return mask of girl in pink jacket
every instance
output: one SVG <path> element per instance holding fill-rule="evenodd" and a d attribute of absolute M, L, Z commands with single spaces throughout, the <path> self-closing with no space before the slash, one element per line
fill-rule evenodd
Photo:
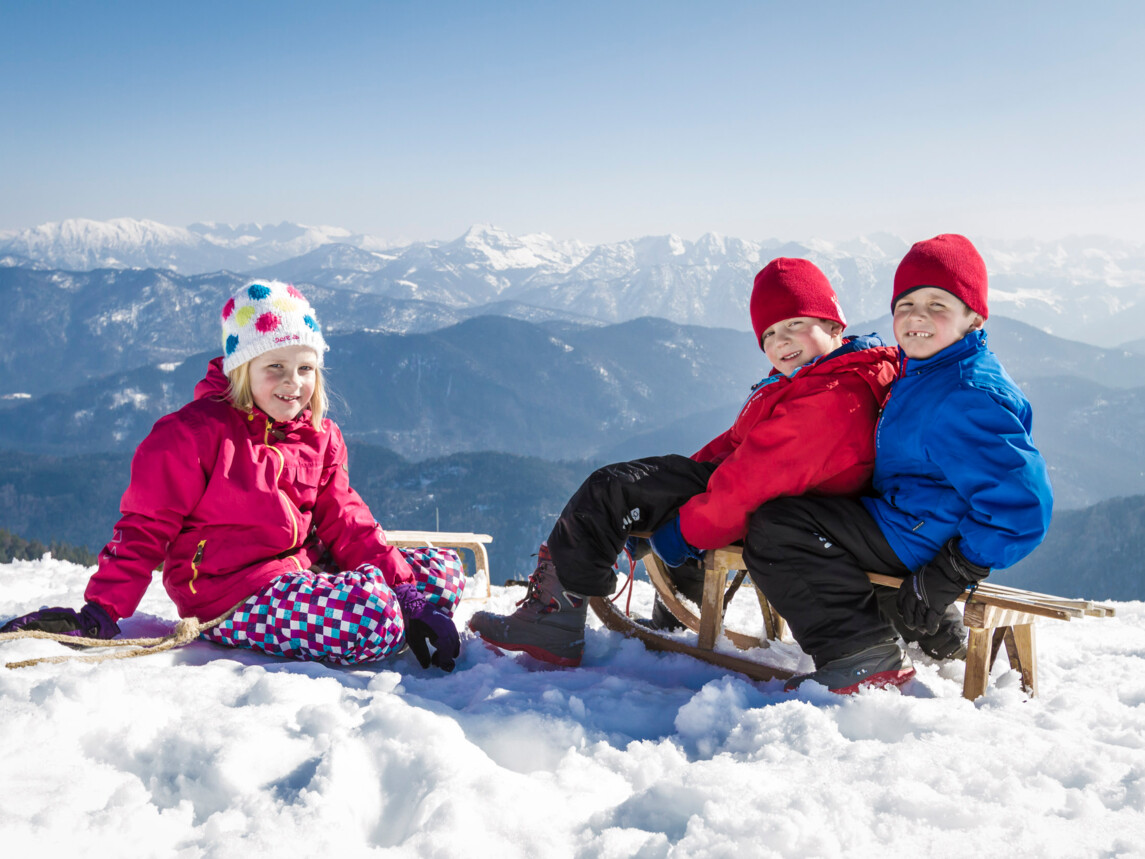
<path fill-rule="evenodd" d="M 339 428 L 327 417 L 322 369 L 326 344 L 309 302 L 292 286 L 273 281 L 250 282 L 227 301 L 222 311 L 223 356 L 212 360 L 189 405 L 160 419 L 136 451 L 118 522 L 86 590 L 84 609 L 47 608 L 10 621 L 0 631 L 31 629 L 109 639 L 120 633 L 116 621 L 134 613 L 161 562 L 164 586 L 182 616 L 210 620 L 236 607 L 230 618 L 202 635 L 212 641 L 289 657 L 352 664 L 383 658 L 408 643 L 421 664 L 452 670 L 461 645 L 452 615 L 464 584 L 459 564 L 425 563 L 423 554 L 406 555 L 388 544 L 365 503 L 349 484 L 346 447 Z M 326 552 L 341 572 L 310 571 Z"/>

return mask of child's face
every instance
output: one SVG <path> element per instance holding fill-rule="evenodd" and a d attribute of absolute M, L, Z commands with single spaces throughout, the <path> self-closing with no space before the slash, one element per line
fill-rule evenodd
<path fill-rule="evenodd" d="M 767 329 L 762 335 L 762 345 L 767 358 L 780 373 L 789 376 L 801 366 L 840 347 L 842 343 L 842 326 L 835 322 L 809 317 L 795 317 L 778 322 Z"/>
<path fill-rule="evenodd" d="M 250 375 L 252 395 L 255 404 L 275 421 L 286 421 L 294 419 L 307 407 L 314 391 L 318 355 L 314 349 L 306 346 L 294 345 L 277 348 L 259 355 L 250 362 Z"/>
<path fill-rule="evenodd" d="M 972 311 L 959 299 L 947 291 L 934 287 L 921 287 L 906 294 L 894 305 L 893 326 L 896 340 L 909 359 L 924 359 L 932 356 L 962 339 L 968 333 L 981 327 L 984 321 L 980 315 Z"/>

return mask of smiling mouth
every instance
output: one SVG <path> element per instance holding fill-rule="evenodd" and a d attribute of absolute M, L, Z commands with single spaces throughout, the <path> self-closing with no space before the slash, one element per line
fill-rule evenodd
<path fill-rule="evenodd" d="M 285 402 L 289 403 L 293 403 L 299 400 L 299 396 L 293 396 L 281 395 L 275 394 L 276 398 Z"/>
<path fill-rule="evenodd" d="M 780 362 L 787 362 L 793 360 L 798 357 L 802 354 L 801 350 L 796 351 L 780 357 Z"/>
<path fill-rule="evenodd" d="M 911 332 L 907 332 L 905 336 L 908 338 L 930 338 L 934 336 L 932 332 L 912 331 Z"/>

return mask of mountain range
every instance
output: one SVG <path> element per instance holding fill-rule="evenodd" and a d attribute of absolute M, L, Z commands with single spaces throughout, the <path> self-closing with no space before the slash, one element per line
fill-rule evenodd
<path fill-rule="evenodd" d="M 66 390 L 91 379 L 147 365 L 176 363 L 216 341 L 219 333 L 219 310 L 227 297 L 249 276 L 226 272 L 187 276 L 160 269 L 98 269 L 87 273 L 22 267 L 0 267 L 0 301 L 6 309 L 7 324 L 0 327 L 0 398 L 32 396 Z M 304 288 L 327 334 L 366 331 L 421 333 L 440 329 L 476 316 L 491 314 L 534 321 L 559 320 L 601 324 L 587 316 L 502 301 L 483 306 L 461 307 L 309 285 Z"/>
<path fill-rule="evenodd" d="M 893 271 L 910 242 L 896 236 L 875 234 L 847 242 L 750 240 L 707 234 L 692 242 L 671 234 L 593 245 L 535 234 L 518 237 L 491 226 L 475 226 L 455 240 L 394 244 L 336 227 L 195 224 L 183 229 L 127 218 L 104 222 L 71 220 L 0 234 L 0 266 L 86 271 L 98 268 L 157 268 L 192 276 L 224 270 L 406 301 L 424 301 L 452 308 L 477 308 L 497 300 L 616 322 L 651 314 L 681 323 L 748 330 L 747 301 L 753 274 L 772 257 L 800 256 L 812 259 L 827 273 L 851 319 L 869 319 L 884 313 Z M 1145 245 L 1100 237 L 1078 237 L 1054 241 L 976 241 L 990 269 L 992 309 L 1066 338 L 1108 347 L 1138 339 L 1145 324 Z"/>
<path fill-rule="evenodd" d="M 165 225 L 151 220 L 127 218 L 98 221 L 80 218 L 0 234 L 0 263 L 5 255 L 12 258 L 7 264 L 29 265 L 78 271 L 100 268 L 159 268 L 186 273 L 202 273 L 226 269 L 244 271 L 305 254 L 322 245 L 340 243 L 379 249 L 384 246 L 378 240 L 337 227 L 307 226 L 284 222 L 277 225 L 197 223 L 184 228 Z"/>
<path fill-rule="evenodd" d="M 113 521 L 131 451 L 159 416 L 185 403 L 216 349 L 218 310 L 227 294 L 250 277 L 276 277 L 302 284 L 329 336 L 333 413 L 351 441 L 355 484 L 389 527 L 487 529 L 499 543 L 501 578 L 529 572 L 529 557 L 568 494 L 595 464 L 657 453 L 694 451 L 730 424 L 749 388 L 768 368 L 748 329 L 747 300 L 755 270 L 774 255 L 814 258 L 838 288 L 857 333 L 891 331 L 885 300 L 895 265 L 908 243 L 885 234 L 843 244 L 750 242 L 707 235 L 692 243 L 671 235 L 593 246 L 476 227 L 453 242 L 390 245 L 334 228 L 197 225 L 181 230 L 125 219 L 107 224 L 71 222 L 0 236 L 0 296 L 8 323 L 0 329 L 0 527 L 40 540 L 65 539 L 96 549 Z M 1135 514 L 1145 483 L 1145 374 L 1141 373 L 1145 252 L 1138 246 L 1101 239 L 982 246 L 991 272 L 990 343 L 1035 406 L 1035 439 L 1050 465 L 1056 500 L 1053 553 L 1014 572 L 1030 588 L 1047 575 L 1119 564 L 1118 593 L 1133 594 L 1135 531 L 1125 525 Z M 1088 595 L 1102 597 L 1098 575 Z"/>
<path fill-rule="evenodd" d="M 748 333 L 675 324 L 652 316 L 613 325 L 588 325 L 559 320 L 539 322 L 488 315 L 431 331 L 405 334 L 365 331 L 330 335 L 329 378 L 336 396 L 331 412 L 349 438 L 378 445 L 414 460 L 465 452 L 493 451 L 556 460 L 611 461 L 667 452 L 691 453 L 729 426 L 752 385 L 770 369 Z M 1076 508 L 1119 495 L 1138 494 L 1145 483 L 1145 394 L 1137 355 L 1123 350 L 1104 350 L 1059 338 L 1003 316 L 988 321 L 989 341 L 1035 406 L 1035 438 L 1050 464 L 1059 509 Z M 132 450 L 156 419 L 186 403 L 216 349 L 75 380 L 67 362 L 82 363 L 89 348 L 102 361 L 124 365 L 144 347 L 99 353 L 104 337 L 74 345 L 40 357 L 44 367 L 74 386 L 0 399 L 0 448 L 59 456 Z M 3 350 L 3 359 L 33 375 L 36 356 L 27 357 L 16 343 Z M 29 325 L 22 332 L 34 343 L 45 342 L 50 335 Z M 889 332 L 888 318 L 855 329 Z M 146 339 L 156 336 L 153 328 L 141 330 Z"/>

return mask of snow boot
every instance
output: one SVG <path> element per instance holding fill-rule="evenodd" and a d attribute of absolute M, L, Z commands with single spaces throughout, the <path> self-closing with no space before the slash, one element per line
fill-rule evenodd
<path fill-rule="evenodd" d="M 882 688 L 888 686 L 900 686 L 915 675 L 915 671 L 911 661 L 895 641 L 873 646 L 828 662 L 811 673 L 790 678 L 785 685 L 785 691 L 792 691 L 804 682 L 813 681 L 821 684 L 837 694 L 853 694 L 861 688 Z"/>
<path fill-rule="evenodd" d="M 704 570 L 698 561 L 691 559 L 684 564 L 674 568 L 667 568 L 668 573 L 680 595 L 698 606 L 702 605 L 704 580 Z M 655 631 L 675 632 L 684 629 L 685 625 L 671 613 L 658 596 L 655 599 L 651 617 L 647 619 L 638 619 L 637 623 Z"/>
<path fill-rule="evenodd" d="M 938 631 L 932 635 L 924 634 L 915 639 L 924 653 L 937 660 L 965 660 L 967 653 L 967 635 L 961 616 L 956 607 L 952 606 L 947 609 Z M 951 611 L 956 616 L 951 624 Z"/>
<path fill-rule="evenodd" d="M 529 580 L 528 592 L 513 614 L 505 616 L 483 611 L 475 613 L 468 623 L 469 628 L 488 643 L 504 650 L 524 652 L 543 662 L 565 667 L 579 666 L 583 653 L 588 597 L 566 590 L 561 584 L 546 544 L 542 544 L 538 553 L 538 563 Z"/>

